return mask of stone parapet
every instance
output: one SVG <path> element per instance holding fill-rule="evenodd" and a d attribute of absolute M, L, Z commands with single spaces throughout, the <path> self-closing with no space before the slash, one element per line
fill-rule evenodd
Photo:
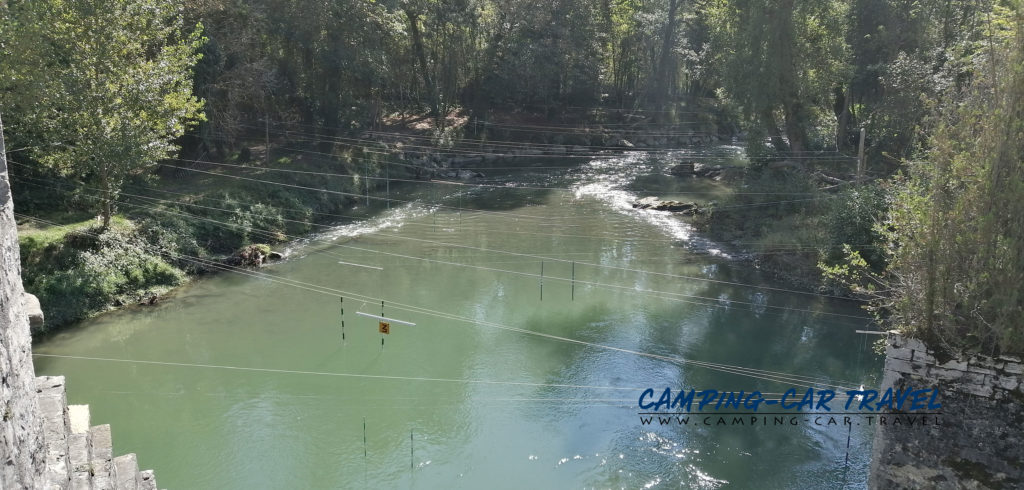
<path fill-rule="evenodd" d="M 876 426 L 869 484 L 872 488 L 1007 489 L 1024 487 L 1024 378 L 1024 364 L 1020 358 L 1010 356 L 994 357 L 968 355 L 946 360 L 920 341 L 891 332 L 887 337 L 886 358 L 881 389 L 934 388 L 939 390 L 940 424 L 928 427 L 897 428 Z"/>

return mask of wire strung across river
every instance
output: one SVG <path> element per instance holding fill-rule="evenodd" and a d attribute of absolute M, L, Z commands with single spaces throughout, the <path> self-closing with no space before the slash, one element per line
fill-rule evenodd
<path fill-rule="evenodd" d="M 734 374 L 767 381 L 811 388 L 817 386 L 832 387 L 842 390 L 850 389 L 843 386 L 826 382 L 819 378 L 744 367 L 740 366 L 707 362 L 649 353 L 584 341 L 500 324 L 493 322 L 478 320 L 426 308 L 394 302 L 388 302 L 391 308 L 484 326 L 537 336 L 552 340 L 641 356 L 664 361 L 675 364 L 688 364 L 722 372 Z M 172 257 L 176 256 L 206 264 L 218 268 L 289 285 L 310 291 L 333 296 L 343 295 L 353 297 L 357 299 L 376 302 L 381 299 L 342 290 L 285 278 L 278 278 L 254 271 L 249 271 L 226 265 L 218 264 L 195 257 L 185 256 L 167 251 L 162 251 Z M 60 226 L 52 222 L 20 213 L 14 213 L 19 216 L 55 226 Z M 157 363 L 163 361 L 144 361 L 150 363 Z M 266 370 L 262 368 L 247 368 L 255 370 Z M 89 235 L 99 236 L 88 232 L 81 232 Z M 244 369 L 237 367 L 228 367 L 236 369 Z"/>
<path fill-rule="evenodd" d="M 465 248 L 498 254 L 509 255 L 556 262 L 571 263 L 603 269 L 610 269 L 645 274 L 723 284 L 789 293 L 838 299 L 851 300 L 845 297 L 774 287 L 719 280 L 694 276 L 683 275 L 571 260 L 544 255 L 530 254 L 493 249 L 387 234 L 379 232 L 367 231 L 366 234 L 442 245 L 451 248 Z M 532 274 L 451 262 L 366 249 L 323 240 L 313 240 L 319 242 L 345 248 L 417 260 L 421 260 L 527 276 L 540 277 Z M 225 226 L 238 227 L 272 236 L 278 235 L 270 230 L 263 230 L 240 224 L 221 221 L 186 213 L 178 213 L 153 207 L 148 207 L 121 201 L 111 200 L 114 202 L 164 213 L 199 219 Z M 152 201 L 162 202 L 247 215 L 253 214 L 234 210 L 166 200 L 145 196 L 123 193 L 125 195 Z M 678 296 L 715 301 L 719 299 L 670 292 L 651 290 L 638 290 L 645 292 Z M 757 304 L 735 300 L 729 300 L 736 303 L 779 309 L 814 313 L 815 311 Z M 306 221 L 281 218 L 285 221 L 329 228 L 330 226 Z M 822 312 L 822 314 L 847 317 L 857 319 L 872 320 L 870 317 Z M 620 286 L 591 282 L 590 285 L 603 286 L 615 288 L 625 288 Z M 304 238 L 285 234 L 287 238 L 298 239 Z M 551 277 L 555 280 L 570 280 L 565 278 Z M 99 190 L 91 187 L 79 186 L 88 189 Z M 103 199 L 98 196 L 88 196 L 99 199 Z"/>

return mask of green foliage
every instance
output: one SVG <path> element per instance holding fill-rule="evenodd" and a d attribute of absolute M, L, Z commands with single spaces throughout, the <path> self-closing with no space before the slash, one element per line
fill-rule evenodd
<path fill-rule="evenodd" d="M 1024 171 L 1024 51 L 1024 10 L 1017 10 L 1012 35 L 991 36 L 990 49 L 982 53 L 970 86 L 941 110 L 935 130 L 929 140 L 928 160 L 911 163 L 907 174 L 897 179 L 885 225 L 879 229 L 889 243 L 888 267 L 882 275 L 861 268 L 855 280 L 874 285 L 886 294 L 877 295 L 874 305 L 879 314 L 897 328 L 925 338 L 950 351 L 979 350 L 989 353 L 1024 353 L 1024 331 L 1020 319 L 1024 311 L 1024 295 L 1019 288 L 1024 282 Z"/>
<path fill-rule="evenodd" d="M 184 273 L 166 262 L 138 232 L 134 225 L 121 221 L 115 221 L 105 229 L 82 224 L 67 226 L 26 234 L 20 241 L 24 275 L 23 280 L 27 291 L 38 296 L 47 320 L 46 329 L 52 329 L 87 317 L 114 305 L 131 304 L 181 284 L 186 280 Z"/>
<path fill-rule="evenodd" d="M 847 7 L 847 3 L 829 0 L 776 2 L 757 0 L 717 0 L 709 3 L 708 14 L 715 63 L 720 71 L 720 82 L 730 97 L 735 98 L 749 117 L 758 122 L 772 138 L 776 149 L 802 151 L 810 147 L 809 130 L 819 113 L 827 113 L 832 107 L 833 87 L 842 84 L 847 68 L 847 47 L 843 38 L 843 22 Z M 783 132 L 787 138 L 788 145 L 780 138 Z M 776 114 L 782 115 L 781 127 Z"/>
<path fill-rule="evenodd" d="M 201 104 L 192 94 L 191 67 L 196 63 L 201 39 L 197 28 L 191 35 L 184 32 L 182 17 L 172 2 L 161 0 L 63 0 L 55 1 L 10 1 L 2 24 L 4 64 L 0 68 L 0 102 L 6 109 L 5 118 L 10 126 L 31 149 L 31 154 L 38 163 L 102 188 L 106 199 L 102 211 L 106 224 L 113 212 L 109 199 L 114 199 L 127 176 L 172 154 L 177 149 L 173 143 L 200 115 Z"/>
<path fill-rule="evenodd" d="M 859 260 L 879 271 L 885 266 L 885 255 L 882 246 L 883 240 L 878 228 L 887 209 L 887 193 L 882 186 L 875 184 L 868 184 L 861 186 L 848 188 L 829 201 L 829 205 L 823 216 L 823 222 L 826 232 L 827 240 L 823 248 L 826 264 L 844 263 L 851 254 L 857 254 Z"/>

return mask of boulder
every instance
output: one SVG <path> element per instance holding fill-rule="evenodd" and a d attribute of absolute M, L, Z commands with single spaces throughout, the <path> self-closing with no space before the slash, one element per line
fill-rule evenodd
<path fill-rule="evenodd" d="M 284 256 L 282 253 L 276 251 L 272 251 L 267 255 L 266 260 L 269 261 L 276 261 L 283 260 Z"/>
<path fill-rule="evenodd" d="M 694 162 L 682 162 L 673 166 L 669 169 L 669 173 L 673 175 L 680 176 L 693 176 L 697 164 Z"/>
<path fill-rule="evenodd" d="M 707 165 L 697 163 L 694 167 L 693 175 L 699 177 L 710 178 L 718 180 L 724 177 L 734 178 L 746 170 L 742 167 L 722 165 Z"/>
<path fill-rule="evenodd" d="M 44 323 L 44 317 L 39 300 L 35 295 L 22 292 L 22 301 L 24 310 L 29 319 L 30 327 L 35 328 L 41 327 Z"/>
<path fill-rule="evenodd" d="M 714 178 L 718 177 L 721 173 L 724 168 L 720 165 L 716 165 L 696 164 L 694 167 L 694 175 L 699 177 Z"/>
<path fill-rule="evenodd" d="M 666 200 L 663 201 L 653 196 L 640 199 L 634 202 L 632 206 L 637 209 L 644 209 L 675 212 L 690 215 L 695 214 L 699 212 L 697 203 Z"/>

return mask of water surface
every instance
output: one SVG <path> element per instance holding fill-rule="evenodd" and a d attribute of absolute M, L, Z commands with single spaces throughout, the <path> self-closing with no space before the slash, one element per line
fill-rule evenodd
<path fill-rule="evenodd" d="M 366 221 L 345 224 L 290 246 L 288 260 L 260 270 L 266 277 L 226 273 L 199 280 L 156 307 L 129 309 L 98 317 L 36 346 L 36 353 L 143 361 L 154 363 L 36 357 L 37 373 L 67 375 L 70 402 L 90 404 L 94 424 L 112 423 L 116 453 L 137 452 L 142 467 L 155 469 L 161 488 L 721 488 L 864 487 L 872 435 L 867 427 L 721 427 L 640 425 L 636 400 L 643 388 L 664 386 L 781 392 L 793 384 L 638 355 L 643 353 L 810 376 L 838 386 L 872 385 L 881 363 L 856 330 L 867 322 L 841 315 L 864 316 L 853 302 L 793 293 L 731 257 L 728 248 L 701 238 L 680 218 L 666 213 L 633 210 L 628 203 L 640 196 L 713 201 L 729 191 L 715 182 L 670 177 L 666 161 L 635 154 L 582 164 L 543 158 L 531 170 L 485 170 L 490 187 L 391 183 L 389 197 L 406 201 L 356 210 L 371 217 Z M 386 316 L 411 322 L 416 326 L 393 324 L 382 348 L 376 322 L 356 312 L 380 314 L 382 297 Z M 339 296 L 344 298 L 345 338 L 342 342 Z"/>

